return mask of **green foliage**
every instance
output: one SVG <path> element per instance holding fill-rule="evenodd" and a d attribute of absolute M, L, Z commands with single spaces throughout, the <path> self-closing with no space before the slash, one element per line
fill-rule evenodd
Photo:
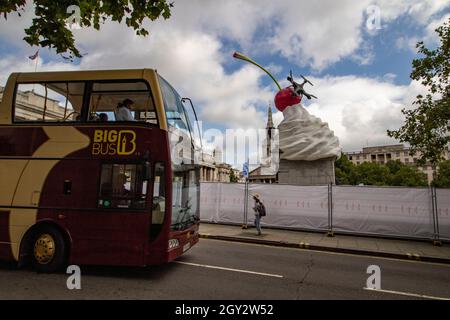
<path fill-rule="evenodd" d="M 396 173 L 391 176 L 389 184 L 393 186 L 407 186 L 411 187 L 420 186 L 428 186 L 427 175 L 424 173 L 419 171 L 416 167 L 403 165 Z"/>
<path fill-rule="evenodd" d="M 394 175 L 405 165 L 398 160 L 391 160 L 387 162 L 386 165 L 389 170 L 389 172 L 393 175 Z"/>
<path fill-rule="evenodd" d="M 438 172 L 436 177 L 433 181 L 433 185 L 440 188 L 450 188 L 450 160 L 440 162 Z"/>
<path fill-rule="evenodd" d="M 28 44 L 43 47 L 55 48 L 58 54 L 68 53 L 69 57 L 63 56 L 63 57 L 71 60 L 75 57 L 81 58 L 82 57 L 74 42 L 73 34 L 69 26 L 68 19 L 72 14 L 67 12 L 69 6 L 74 5 L 80 7 L 80 27 L 93 27 L 99 31 L 101 23 L 103 23 L 109 18 L 120 23 L 125 19 L 126 25 L 134 29 L 137 35 L 145 36 L 149 34 L 148 30 L 143 27 L 144 18 L 147 18 L 153 21 L 161 17 L 168 19 L 171 14 L 172 3 L 168 3 L 167 0 L 105 0 L 101 1 L 93 0 L 33 0 L 35 7 L 35 17 L 32 22 L 31 26 L 25 30 L 26 35 L 24 39 Z M 20 17 L 27 0 L 11 0 L 6 2 L 4 1 L 0 2 L 0 14 L 3 13 L 4 18 L 7 19 L 7 15 L 13 12 L 17 12 Z"/>
<path fill-rule="evenodd" d="M 390 179 L 390 174 L 389 170 L 386 166 L 375 163 L 365 162 L 355 167 L 355 184 L 374 185 L 381 186 L 385 185 L 389 185 Z"/>
<path fill-rule="evenodd" d="M 349 161 L 347 157 L 344 154 L 340 159 L 336 161 L 336 183 L 339 185 L 357 185 L 362 184 L 366 185 L 387 186 L 428 186 L 427 175 L 419 171 L 417 167 L 403 164 L 399 160 L 386 162 L 386 165 L 377 163 L 365 162 L 359 165 L 355 165 Z"/>
<path fill-rule="evenodd" d="M 336 184 L 341 185 L 349 185 L 354 184 L 353 175 L 354 169 L 354 165 L 348 158 L 344 153 L 335 163 L 335 172 Z"/>
<path fill-rule="evenodd" d="M 442 155 L 450 139 L 449 131 L 450 131 L 449 121 L 450 117 L 450 83 L 450 20 L 435 30 L 440 38 L 440 46 L 433 50 L 426 48 L 423 42 L 417 43 L 418 53 L 424 55 L 424 57 L 412 61 L 413 70 L 410 76 L 413 79 L 419 81 L 426 87 L 429 92 L 425 97 L 419 94 L 413 104 L 415 108 L 408 110 L 403 108 L 402 112 L 406 117 L 404 125 L 400 129 L 387 132 L 389 136 L 410 144 L 410 154 L 413 155 L 418 151 L 421 155 L 419 160 L 419 164 L 424 164 L 428 161 L 436 165 L 443 159 Z"/>
<path fill-rule="evenodd" d="M 229 174 L 230 180 L 230 182 L 233 183 L 237 183 L 239 181 L 239 177 L 236 176 L 234 170 L 230 170 L 230 176 Z"/>

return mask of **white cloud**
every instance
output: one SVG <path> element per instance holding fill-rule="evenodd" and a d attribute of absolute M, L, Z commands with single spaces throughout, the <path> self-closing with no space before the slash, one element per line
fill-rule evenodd
<path fill-rule="evenodd" d="M 34 7 L 30 1 L 28 1 L 23 11 L 15 12 L 8 14 L 6 21 L 3 15 L 4 14 L 0 15 L 0 38 L 5 41 L 14 46 L 18 50 L 25 50 L 31 47 L 22 39 L 25 37 L 25 33 L 24 29 L 30 26 L 34 17 Z M 20 16 L 17 14 L 20 13 Z"/>
<path fill-rule="evenodd" d="M 396 44 L 397 48 L 405 50 L 409 50 L 414 53 L 418 53 L 417 52 L 416 44 L 422 40 L 426 46 L 435 46 L 439 44 L 439 37 L 435 30 L 440 26 L 442 26 L 444 22 L 448 22 L 450 18 L 450 14 L 446 14 L 441 17 L 430 21 L 424 29 L 424 34 L 422 38 L 415 36 L 401 36 L 396 40 Z"/>
<path fill-rule="evenodd" d="M 90 29 L 74 30 L 77 43 L 83 52 L 88 52 L 79 66 L 57 62 L 49 62 L 39 66 L 39 70 L 126 68 L 155 68 L 184 96 L 190 96 L 199 108 L 199 115 L 203 121 L 228 127 L 264 127 L 266 120 L 266 104 L 273 99 L 274 87 L 264 88 L 261 83 L 264 74 L 252 66 L 243 63 L 234 72 L 227 72 L 225 66 L 230 62 L 233 49 L 257 56 L 262 52 L 280 55 L 295 64 L 321 70 L 345 58 L 351 58 L 362 64 L 370 63 L 373 58 L 372 48 L 367 43 L 365 28 L 366 8 L 372 3 L 380 6 L 383 24 L 391 22 L 401 15 L 409 14 L 414 21 L 426 26 L 427 33 L 441 19 L 436 16 L 445 8 L 445 1 L 393 1 L 389 0 L 337 1 L 276 1 L 268 0 L 252 1 L 236 0 L 222 1 L 192 0 L 176 2 L 171 19 L 146 24 L 150 27 L 150 36 L 143 38 L 135 36 L 133 31 L 118 23 L 108 22 L 103 25 L 100 32 Z M 327 121 L 340 139 L 344 149 L 361 148 L 368 139 L 370 144 L 387 143 L 386 128 L 397 128 L 404 121 L 399 110 L 411 100 L 421 87 L 412 82 L 409 86 L 397 86 L 392 83 L 393 76 L 387 76 L 384 80 L 355 77 L 324 77 L 314 79 L 314 93 L 320 98 L 308 107 L 311 112 Z M 23 28 L 31 23 L 32 12 L 29 6 L 24 18 L 10 16 L 7 22 L 0 20 L 0 38 L 18 48 L 16 56 L 4 55 L 0 57 L 0 83 L 4 83 L 8 74 L 14 71 L 33 71 L 35 65 L 25 57 L 35 52 L 23 42 Z M 398 40 L 398 45 L 408 45 L 409 38 Z M 269 66 L 276 74 L 280 67 L 274 64 Z M 280 121 L 281 113 L 274 113 L 274 121 Z M 230 44 L 238 43 L 240 48 L 231 48 Z"/>
<path fill-rule="evenodd" d="M 380 7 L 382 20 L 385 22 L 390 22 L 402 15 L 408 15 L 417 23 L 424 25 L 428 23 L 434 16 L 449 7 L 447 0 L 398 0 L 394 1 L 390 0 L 374 0 L 372 3 Z"/>
<path fill-rule="evenodd" d="M 4 85 L 6 82 L 10 74 L 14 72 L 34 72 L 35 68 L 35 60 L 31 60 L 26 56 L 17 56 L 9 55 L 7 56 L 0 57 L 0 85 Z M 75 70 L 79 67 L 67 63 L 55 62 L 49 62 L 44 64 L 42 59 L 38 57 L 38 71 L 62 71 Z"/>
<path fill-rule="evenodd" d="M 402 36 L 396 39 L 396 47 L 399 49 L 404 50 L 408 50 L 414 53 L 416 53 L 417 49 L 416 48 L 416 43 L 420 41 L 418 37 L 414 37 Z"/>
<path fill-rule="evenodd" d="M 243 51 L 255 55 L 262 51 L 281 55 L 300 66 L 311 66 L 317 70 L 321 70 L 349 56 L 361 64 L 369 64 L 373 58 L 372 50 L 364 37 L 369 34 L 365 28 L 367 16 L 366 10 L 372 3 L 380 7 L 382 23 L 389 23 L 401 15 L 408 14 L 416 23 L 427 24 L 449 6 L 445 0 L 401 0 L 397 1 L 385 0 L 364 0 L 360 1 L 346 0 L 299 1 L 285 0 L 276 1 L 268 0 L 253 1 L 235 0 L 222 1 L 193 0 L 176 2 L 170 20 L 159 20 L 150 24 L 151 37 L 155 37 L 158 33 L 169 33 L 176 30 L 186 38 L 200 33 L 221 42 L 221 38 L 239 44 Z M 122 51 L 123 47 L 138 42 L 132 32 L 123 25 L 108 30 L 115 30 L 113 35 L 105 36 L 106 32 L 86 34 L 85 30 L 75 31 L 78 44 L 92 53 L 98 48 L 107 48 L 112 51 Z M 23 48 L 23 28 L 30 24 L 33 13 L 32 6 L 28 5 L 23 18 L 10 14 L 7 24 L 0 20 L 0 36 Z M 103 29 L 108 29 L 106 25 L 118 23 L 107 23 Z"/>
<path fill-rule="evenodd" d="M 428 43 L 435 44 L 439 43 L 439 37 L 435 30 L 440 26 L 441 26 L 446 22 L 448 23 L 450 20 L 450 13 L 434 20 L 430 21 L 426 28 L 426 32 L 425 43 Z"/>

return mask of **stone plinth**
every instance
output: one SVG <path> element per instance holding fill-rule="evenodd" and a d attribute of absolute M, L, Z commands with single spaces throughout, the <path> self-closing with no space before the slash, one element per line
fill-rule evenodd
<path fill-rule="evenodd" d="M 278 183 L 296 185 L 322 185 L 331 183 L 335 184 L 335 172 L 334 167 L 335 157 L 334 157 L 310 161 L 293 161 L 280 159 L 278 175 Z"/>

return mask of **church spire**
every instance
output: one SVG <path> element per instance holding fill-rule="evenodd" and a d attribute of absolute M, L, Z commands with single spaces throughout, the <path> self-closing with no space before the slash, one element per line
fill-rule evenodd
<path fill-rule="evenodd" d="M 267 158 L 270 158 L 271 156 L 271 147 L 272 147 L 271 143 L 272 141 L 274 128 L 272 116 L 272 110 L 271 105 L 269 102 L 268 111 L 268 119 L 266 129 L 266 154 Z"/>
<path fill-rule="evenodd" d="M 268 111 L 268 119 L 266 129 L 274 129 L 273 121 L 272 116 L 272 110 L 271 105 L 269 102 Z"/>

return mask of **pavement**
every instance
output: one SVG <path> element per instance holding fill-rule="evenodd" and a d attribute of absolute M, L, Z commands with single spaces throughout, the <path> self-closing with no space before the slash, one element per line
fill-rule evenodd
<path fill-rule="evenodd" d="M 432 241 L 426 241 L 395 239 L 389 239 L 376 237 L 358 236 L 335 234 L 331 237 L 324 233 L 286 230 L 263 228 L 263 235 L 257 236 L 255 228 L 244 229 L 240 226 L 233 225 L 215 224 L 202 222 L 200 226 L 200 237 L 212 239 L 268 245 L 304 249 L 354 254 L 370 256 L 391 258 L 450 264 L 450 243 L 445 243 L 440 246 L 435 246 Z"/>

